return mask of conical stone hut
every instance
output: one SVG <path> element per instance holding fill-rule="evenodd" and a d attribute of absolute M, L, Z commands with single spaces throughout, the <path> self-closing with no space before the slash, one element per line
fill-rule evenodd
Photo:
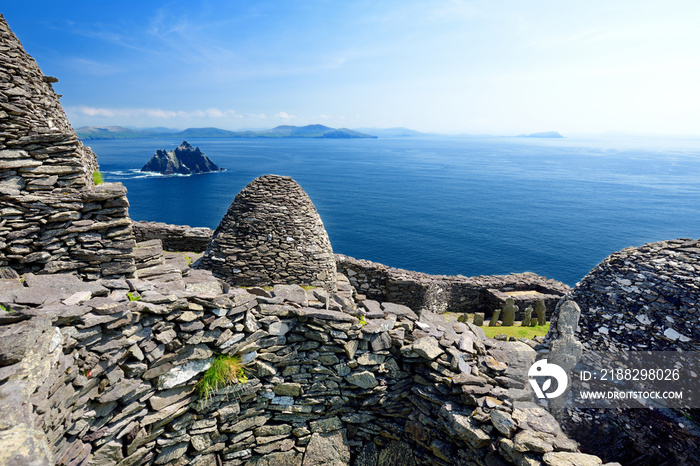
<path fill-rule="evenodd" d="M 36 62 L 26 51 L 0 14 L 0 268 L 11 277 L 10 269 L 17 273 L 41 273 L 74 272 L 87 279 L 130 277 L 135 271 L 133 252 L 135 243 L 130 221 L 125 187 L 117 183 L 106 183 L 96 186 L 93 176 L 98 169 L 96 155 L 81 143 L 70 125 L 52 85 L 57 79 L 43 74 Z"/>
<path fill-rule="evenodd" d="M 217 229 L 200 263 L 200 267 L 211 270 L 215 275 L 236 286 L 265 286 L 279 284 L 309 285 L 334 291 L 336 287 L 336 266 L 330 242 L 322 221 L 312 202 L 304 190 L 290 177 L 275 175 L 264 175 L 250 182 L 235 198 Z"/>

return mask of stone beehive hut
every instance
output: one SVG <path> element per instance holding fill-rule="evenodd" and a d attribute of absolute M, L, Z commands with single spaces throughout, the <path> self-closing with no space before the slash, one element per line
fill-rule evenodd
<path fill-rule="evenodd" d="M 11 267 L 18 272 L 77 272 L 88 278 L 129 275 L 134 271 L 133 251 L 134 243 L 127 207 L 126 190 L 121 184 L 94 185 L 91 174 L 98 169 L 95 153 L 81 144 L 69 123 L 51 84 L 58 80 L 44 75 L 33 58 L 27 54 L 0 14 L 0 267 Z"/>
<path fill-rule="evenodd" d="M 680 239 L 647 244 L 637 248 L 628 248 L 611 255 L 593 269 L 570 293 L 569 298 L 576 301 L 582 309 L 578 337 L 591 350 L 672 351 L 700 351 L 700 329 L 698 325 L 700 313 L 700 240 Z"/>
<path fill-rule="evenodd" d="M 700 350 L 700 240 L 678 239 L 645 244 L 639 247 L 631 247 L 612 254 L 595 267 L 566 297 L 579 303 L 581 315 L 576 335 L 586 350 L 604 352 L 636 351 L 693 352 Z M 674 457 L 674 464 L 696 464 L 700 447 L 700 425 L 697 421 L 700 410 L 694 409 L 684 412 L 665 409 L 607 409 L 596 413 L 594 409 L 571 416 L 567 430 L 578 433 L 576 439 L 586 448 L 605 452 L 608 459 L 631 465 L 638 458 L 644 458 L 643 464 L 660 464 Z M 548 340 L 556 337 L 555 322 L 559 319 L 558 310 L 553 315 Z M 679 382 L 674 389 L 689 385 Z"/>
<path fill-rule="evenodd" d="M 241 286 L 284 284 L 312 285 L 334 291 L 336 284 L 336 269 L 330 241 L 320 218 L 308 195 L 292 178 L 275 175 L 264 175 L 252 181 L 236 196 L 227 213 L 216 230 L 201 263 L 201 267 L 212 270 L 214 274 L 230 283 Z"/>

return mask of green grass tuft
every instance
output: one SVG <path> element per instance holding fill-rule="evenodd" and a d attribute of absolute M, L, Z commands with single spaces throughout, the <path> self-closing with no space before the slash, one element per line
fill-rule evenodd
<path fill-rule="evenodd" d="M 542 326 L 538 325 L 534 327 L 523 327 L 518 325 L 506 327 L 502 326 L 491 327 L 487 326 L 482 327 L 487 337 L 492 338 L 496 335 L 501 334 L 505 334 L 509 337 L 520 338 L 533 339 L 534 337 L 546 335 L 549 330 L 550 323 L 547 323 Z"/>
<path fill-rule="evenodd" d="M 197 384 L 197 391 L 200 397 L 206 399 L 210 398 L 212 394 L 222 388 L 235 384 L 245 384 L 248 380 L 244 367 L 239 356 L 219 355 L 214 360 Z"/>
<path fill-rule="evenodd" d="M 102 184 L 104 182 L 103 179 L 102 175 L 99 171 L 95 171 L 92 174 L 92 178 L 95 186 Z"/>
<path fill-rule="evenodd" d="M 127 296 L 130 301 L 137 301 L 141 299 L 141 297 L 140 296 L 136 296 L 130 292 L 127 292 Z"/>

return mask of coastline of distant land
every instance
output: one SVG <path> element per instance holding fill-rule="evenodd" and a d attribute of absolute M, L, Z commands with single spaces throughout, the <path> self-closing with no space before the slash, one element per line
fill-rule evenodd
<path fill-rule="evenodd" d="M 309 125 L 300 127 L 288 125 L 282 125 L 271 129 L 255 131 L 251 130 L 241 131 L 231 131 L 212 127 L 200 128 L 189 128 L 182 131 L 165 128 L 150 128 L 140 129 L 117 126 L 84 126 L 76 129 L 76 133 L 82 140 L 107 139 L 131 139 L 172 137 L 184 139 L 189 138 L 318 138 L 339 139 L 362 138 L 376 138 L 376 136 L 344 128 L 332 128 L 322 125 Z"/>
<path fill-rule="evenodd" d="M 344 128 L 333 128 L 317 124 L 302 126 L 283 125 L 268 129 L 243 129 L 234 131 L 212 127 L 190 128 L 183 130 L 164 127 L 141 128 L 118 126 L 82 126 L 75 130 L 81 140 L 176 138 L 180 139 L 195 138 L 313 138 L 336 139 L 381 138 L 419 138 L 423 137 L 440 138 L 450 137 L 465 138 L 495 137 L 536 138 L 565 138 L 558 131 L 549 131 L 511 136 L 487 134 L 452 134 L 418 131 L 404 127 L 381 128 L 371 127 L 365 127 L 352 129 Z"/>

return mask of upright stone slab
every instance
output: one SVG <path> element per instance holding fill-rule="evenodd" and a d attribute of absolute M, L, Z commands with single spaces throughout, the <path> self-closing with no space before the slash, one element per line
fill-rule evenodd
<path fill-rule="evenodd" d="M 319 215 L 307 194 L 292 178 L 275 175 L 263 175 L 250 183 L 236 196 L 227 213 L 216 230 L 199 267 L 211 270 L 215 275 L 236 286 L 265 286 L 277 284 L 294 284 L 315 286 L 331 290 L 336 289 L 336 268 L 330 241 Z"/>
<path fill-rule="evenodd" d="M 538 301 L 536 307 L 535 311 L 537 318 L 537 324 L 541 326 L 546 325 L 546 309 L 544 301 Z"/>
<path fill-rule="evenodd" d="M 490 321 L 489 326 L 493 326 L 492 327 L 497 325 L 501 313 L 501 309 L 496 309 L 493 313 L 493 314 Z"/>
<path fill-rule="evenodd" d="M 515 314 L 518 312 L 519 308 L 518 306 L 514 304 L 514 298 L 507 298 L 506 303 L 503 309 L 502 326 L 513 326 L 515 319 Z"/>
<path fill-rule="evenodd" d="M 520 326 L 527 327 L 531 326 L 531 322 L 532 318 L 531 318 L 533 310 L 532 306 L 527 306 L 524 311 L 524 315 L 523 319 Z"/>

